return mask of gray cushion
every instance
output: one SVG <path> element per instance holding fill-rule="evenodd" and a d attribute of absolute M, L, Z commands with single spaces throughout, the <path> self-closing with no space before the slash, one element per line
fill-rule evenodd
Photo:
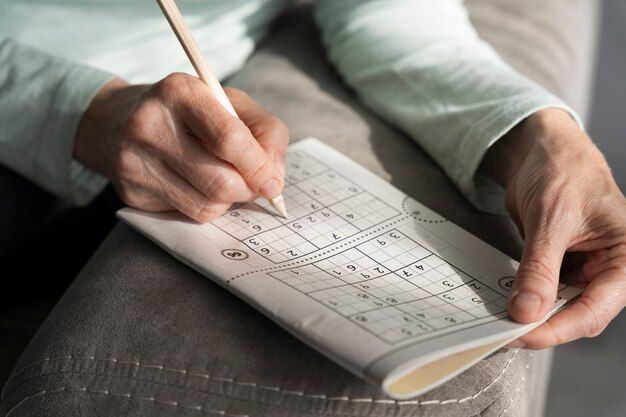
<path fill-rule="evenodd" d="M 385 397 L 377 387 L 369 385 L 306 346 L 240 300 L 177 261 L 126 226 L 118 224 L 71 286 L 28 346 L 4 390 L 0 415 L 93 416 L 312 416 L 525 416 L 531 404 L 541 403 L 541 393 L 533 392 L 533 386 L 542 386 L 546 378 L 546 364 L 539 366 L 533 361 L 547 357 L 523 351 L 499 351 L 451 381 L 412 401 L 398 402 Z M 306 9 L 283 18 L 274 35 L 230 83 L 242 88 L 288 122 L 294 138 L 317 136 L 440 213 L 509 254 L 518 256 L 521 246 L 516 230 L 508 219 L 486 215 L 473 210 L 431 160 L 412 141 L 365 110 L 338 81 L 326 61 Z"/>
<path fill-rule="evenodd" d="M 301 343 L 237 298 L 167 255 L 154 245 L 124 225 L 119 225 L 107 239 L 56 307 L 25 352 L 5 390 L 1 408 L 2 415 L 14 408 L 13 416 L 45 415 L 50 416 L 138 416 L 199 415 L 197 409 L 223 411 L 229 415 L 266 416 L 270 417 L 327 415 L 334 416 L 392 416 L 417 415 L 440 416 L 498 416 L 508 406 L 520 412 L 507 415 L 524 415 L 532 369 L 528 369 L 530 353 L 523 351 L 501 351 L 453 380 L 418 399 L 422 405 L 396 403 L 382 395 L 377 387 L 368 385 Z"/>

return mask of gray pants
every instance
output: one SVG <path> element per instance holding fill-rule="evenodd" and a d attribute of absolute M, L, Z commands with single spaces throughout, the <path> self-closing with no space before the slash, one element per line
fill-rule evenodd
<path fill-rule="evenodd" d="M 420 405 L 397 403 L 303 344 L 225 290 L 181 264 L 121 223 L 116 226 L 64 295 L 23 354 L 3 392 L 0 415 L 21 416 L 266 416 L 270 417 L 357 416 L 540 416 L 543 412 L 551 351 L 501 350 L 449 382 L 418 398 Z M 456 223 L 510 255 L 519 256 L 522 243 L 509 219 L 485 215 L 473 210 L 430 159 L 409 139 L 365 110 L 340 83 L 326 62 L 307 7 L 298 8 L 280 21 L 270 40 L 229 83 L 245 90 L 289 124 L 294 138 L 317 136 Z M 552 0 L 548 1 L 478 0 L 467 3 L 478 31 L 511 64 L 558 95 L 585 115 L 588 98 L 597 6 L 590 0 Z"/>

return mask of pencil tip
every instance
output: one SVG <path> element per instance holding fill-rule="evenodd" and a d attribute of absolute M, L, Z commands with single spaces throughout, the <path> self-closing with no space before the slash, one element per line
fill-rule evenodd
<path fill-rule="evenodd" d="M 284 199 L 281 193 L 279 195 L 273 198 L 269 199 L 269 201 L 273 207 L 274 207 L 283 218 L 287 218 L 287 212 L 284 200 Z"/>

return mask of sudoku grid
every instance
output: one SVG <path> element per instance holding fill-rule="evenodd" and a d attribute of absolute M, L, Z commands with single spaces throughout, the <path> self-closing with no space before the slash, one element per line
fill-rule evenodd
<path fill-rule="evenodd" d="M 272 209 L 263 201 L 240 205 L 217 219 L 212 224 L 239 241 L 260 255 L 277 264 L 299 258 L 341 241 L 374 226 L 401 215 L 400 212 L 366 191 L 312 156 L 298 151 L 288 155 L 286 166 L 287 170 L 283 195 L 288 205 L 289 218 L 285 219 L 268 214 Z"/>
<path fill-rule="evenodd" d="M 381 233 L 347 249 L 316 261 L 309 260 L 295 267 L 291 264 L 267 274 L 327 307 L 389 344 L 393 344 L 434 332 L 472 323 L 505 312 L 512 276 L 492 288 L 473 278 L 397 229 Z M 213 222 L 215 226 L 273 263 L 278 265 L 313 253 L 365 231 L 402 215 L 399 211 L 363 189 L 319 160 L 305 153 L 289 153 L 283 195 L 288 204 L 289 218 L 285 219 L 271 214 L 273 210 L 265 200 L 239 205 Z M 446 259 L 458 259 L 461 254 L 450 252 L 453 248 L 447 248 Z"/>
<path fill-rule="evenodd" d="M 388 343 L 393 344 L 428 333 L 470 323 L 506 311 L 507 291 L 491 288 L 460 270 L 394 228 L 345 251 L 314 263 L 273 272 L 268 274 L 331 309 Z"/>

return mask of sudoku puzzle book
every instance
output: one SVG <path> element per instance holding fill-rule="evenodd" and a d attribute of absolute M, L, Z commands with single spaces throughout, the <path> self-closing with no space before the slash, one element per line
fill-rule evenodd
<path fill-rule="evenodd" d="M 148 213 L 128 208 L 122 209 L 117 215 L 179 259 L 236 294 L 300 339 L 364 379 L 380 385 L 389 396 L 403 400 L 418 395 L 451 378 L 494 351 L 541 323 L 519 324 L 507 318 L 506 304 L 518 263 L 427 208 L 348 158 L 315 139 L 307 139 L 289 147 L 283 196 L 289 211 L 289 218 L 278 217 L 266 200 L 237 204 L 210 224 L 198 224 L 175 213 Z M 552 315 L 580 293 L 579 289 L 561 284 Z"/>

